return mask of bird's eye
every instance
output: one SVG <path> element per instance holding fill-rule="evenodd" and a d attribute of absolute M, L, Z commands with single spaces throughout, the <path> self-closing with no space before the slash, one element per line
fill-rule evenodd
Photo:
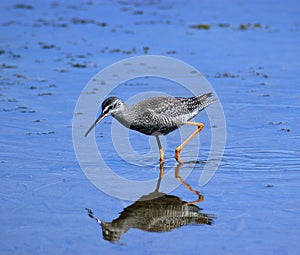
<path fill-rule="evenodd" d="M 121 104 L 117 103 L 114 105 L 114 108 L 118 108 L 120 105 Z"/>

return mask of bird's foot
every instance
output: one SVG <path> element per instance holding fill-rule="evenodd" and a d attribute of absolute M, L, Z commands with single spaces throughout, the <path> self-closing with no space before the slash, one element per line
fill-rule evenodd
<path fill-rule="evenodd" d="M 180 157 L 180 150 L 176 149 L 175 152 L 175 158 L 176 160 L 180 165 L 184 163 L 183 162 Z"/>

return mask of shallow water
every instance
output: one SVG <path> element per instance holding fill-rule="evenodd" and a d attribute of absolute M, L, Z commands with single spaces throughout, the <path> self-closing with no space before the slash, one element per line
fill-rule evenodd
<path fill-rule="evenodd" d="M 21 4 L 17 1 L 1 2 L 0 79 L 0 108 L 1 128 L 0 173 L 1 231 L 0 248 L 1 254 L 129 254 L 186 254 L 197 254 L 201 252 L 209 254 L 299 254 L 299 209 L 300 151 L 299 110 L 300 90 L 298 84 L 300 32 L 298 13 L 299 5 L 297 1 L 276 2 L 271 1 L 231 2 L 217 1 L 187 2 L 155 1 L 135 2 L 117 1 L 85 2 L 75 1 L 64 3 L 48 1 L 32 1 Z M 199 188 L 199 181 L 210 147 L 210 128 L 205 112 L 195 119 L 204 123 L 206 128 L 201 133 L 201 144 L 196 166 L 185 180 L 193 190 L 199 190 L 205 199 L 197 205 L 203 214 L 213 215 L 213 224 L 189 224 L 164 232 L 151 232 L 132 227 L 115 243 L 103 239 L 100 227 L 89 216 L 85 208 L 90 208 L 96 217 L 108 222 L 119 217 L 119 213 L 136 201 L 124 201 L 107 195 L 95 187 L 83 173 L 76 159 L 72 143 L 72 119 L 77 100 L 86 83 L 100 70 L 118 60 L 146 53 L 171 56 L 185 61 L 202 72 L 213 86 L 224 109 L 227 126 L 227 141 L 223 159 L 217 172 L 207 185 Z M 127 163 L 117 157 L 109 157 L 108 162 L 119 175 L 134 180 L 146 180 L 158 178 L 159 172 L 158 164 L 152 157 L 145 159 L 149 166 L 138 166 Z M 170 92 L 169 83 L 152 78 L 121 85 L 114 93 L 125 99 L 146 91 Z M 174 149 L 180 142 L 178 130 L 166 137 L 166 154 L 165 171 L 175 178 L 176 163 L 173 157 Z M 110 133 L 112 119 L 108 119 L 96 130 L 97 144 L 107 155 L 114 153 Z M 148 138 L 133 131 L 130 135 L 134 148 L 140 153 L 147 153 L 149 149 Z M 170 194 L 183 201 L 194 201 L 198 197 L 181 184 Z M 190 154 L 197 149 L 191 145 L 182 151 L 183 161 L 195 160 Z M 171 90 L 174 96 L 187 96 L 187 92 L 178 86 Z M 189 171 L 191 164 L 185 164 L 179 172 L 183 175 Z M 145 191 L 140 197 L 149 193 Z"/>

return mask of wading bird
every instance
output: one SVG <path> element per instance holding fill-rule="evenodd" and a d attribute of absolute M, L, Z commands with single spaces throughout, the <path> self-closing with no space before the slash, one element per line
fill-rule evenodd
<path fill-rule="evenodd" d="M 188 122 L 207 106 L 216 101 L 216 99 L 211 99 L 213 93 L 207 93 L 202 95 L 188 98 L 163 96 L 165 97 L 155 97 L 146 99 L 128 107 L 122 100 L 117 97 L 110 97 L 103 101 L 102 106 L 102 111 L 100 115 L 85 134 L 86 137 L 96 125 L 107 116 L 112 116 L 127 128 L 140 132 L 146 135 L 150 135 L 155 136 L 159 148 L 160 156 L 160 163 L 162 164 L 164 160 L 164 153 L 159 139 L 159 135 L 165 135 L 179 128 L 185 124 L 196 126 L 197 128 L 183 143 L 176 148 L 175 153 L 175 158 L 180 165 L 182 162 L 180 155 L 182 149 L 192 138 L 202 130 L 204 126 L 202 123 L 194 122 Z"/>

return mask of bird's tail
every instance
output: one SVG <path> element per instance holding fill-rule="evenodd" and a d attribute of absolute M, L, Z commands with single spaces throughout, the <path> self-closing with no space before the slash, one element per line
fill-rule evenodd
<path fill-rule="evenodd" d="M 210 93 L 206 93 L 199 96 L 194 97 L 193 100 L 195 100 L 195 102 L 197 102 L 201 109 L 201 110 L 205 108 L 209 105 L 217 101 L 217 99 L 215 98 L 210 98 L 214 95 L 213 94 L 211 91 Z"/>

